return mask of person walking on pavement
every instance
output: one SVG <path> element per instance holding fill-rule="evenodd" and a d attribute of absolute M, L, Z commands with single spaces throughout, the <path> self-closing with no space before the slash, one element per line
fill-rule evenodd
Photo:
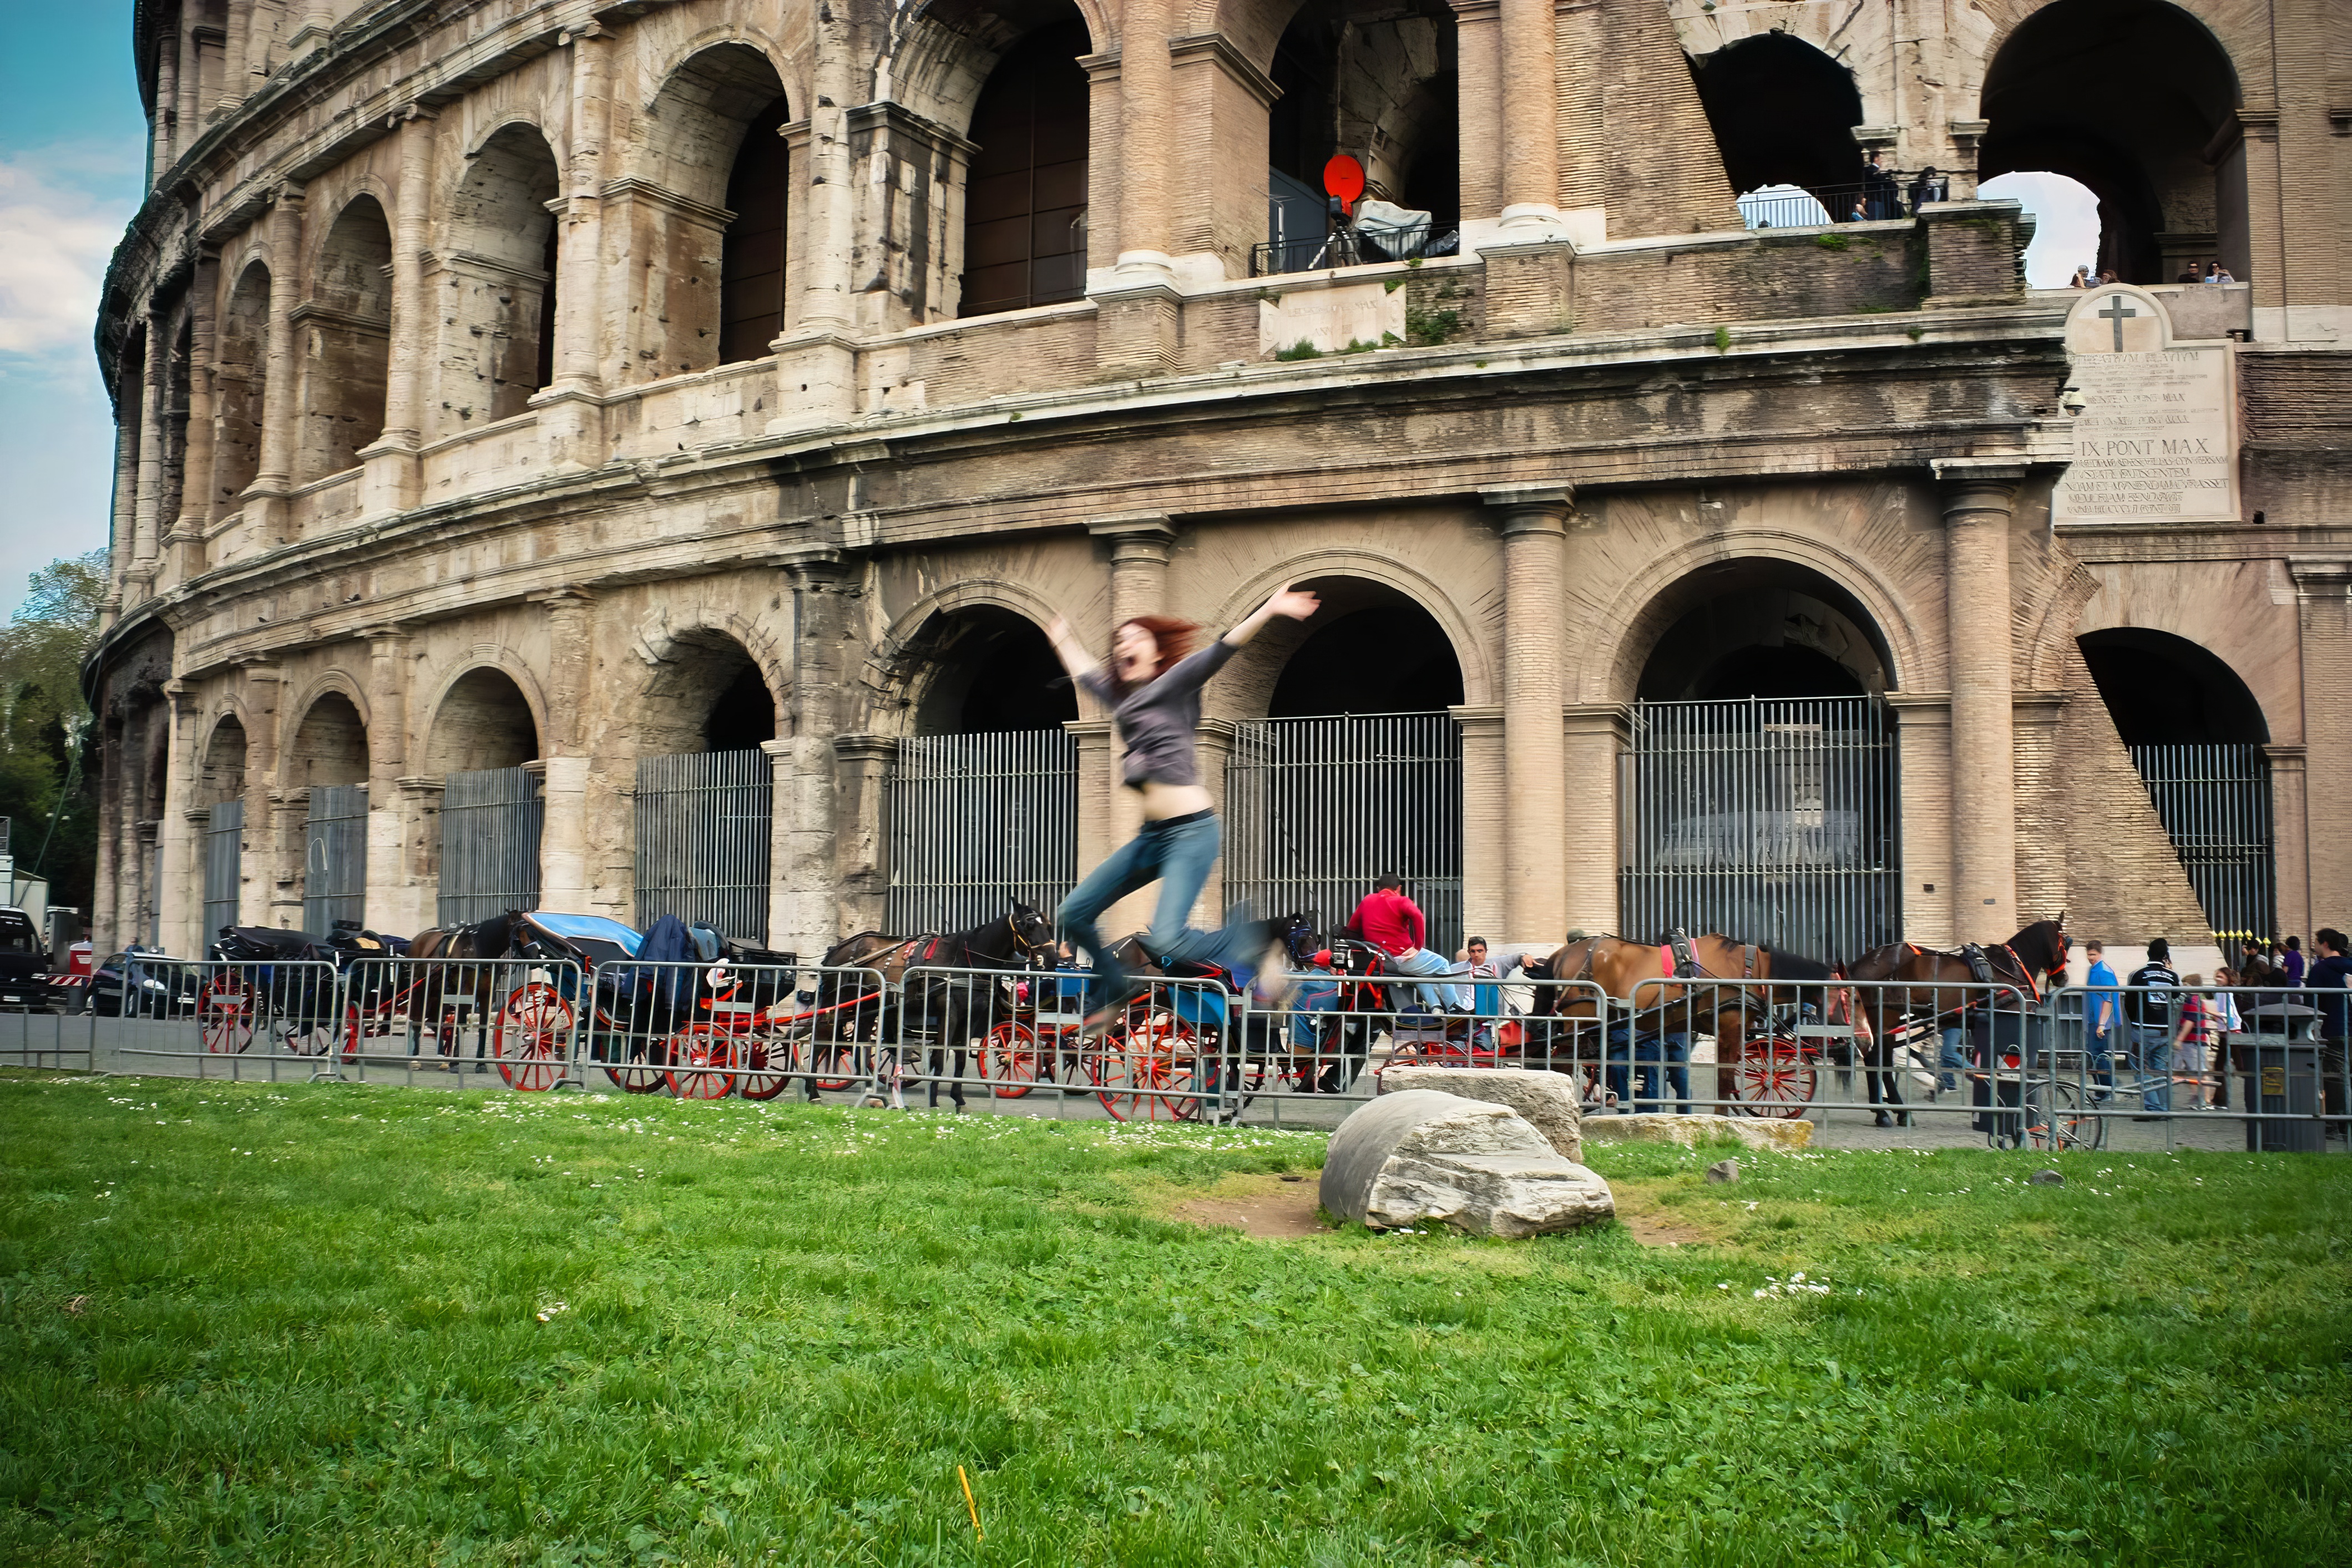
<path fill-rule="evenodd" d="M 1108 670 L 1097 663 L 1057 615 L 1046 631 L 1070 678 L 1110 709 L 1125 750 L 1123 783 L 1142 796 L 1143 830 L 1081 880 L 1056 911 L 1057 925 L 1094 964 L 1083 1034 L 1092 1039 L 1147 988 L 1124 969 L 1096 930 L 1102 910 L 1157 880 L 1161 890 L 1144 946 L 1155 960 L 1213 963 L 1231 970 L 1261 1005 L 1278 1006 L 1286 999 L 1286 971 L 1279 942 L 1245 953 L 1244 921 L 1234 918 L 1213 933 L 1191 929 L 1187 920 L 1219 852 L 1221 833 L 1209 793 L 1201 782 L 1196 740 L 1204 683 L 1274 618 L 1305 621 L 1320 607 L 1317 595 L 1287 586 L 1203 649 L 1191 651 L 1199 626 L 1159 615 L 1130 618 L 1115 628 Z"/>
<path fill-rule="evenodd" d="M 2280 961 L 2280 967 L 2284 970 L 2290 986 L 2303 986 L 2305 983 L 2306 963 L 2299 936 L 2290 935 L 2284 939 L 2284 955 Z"/>
<path fill-rule="evenodd" d="M 1425 947 L 1426 921 L 1416 903 L 1404 893 L 1402 879 L 1393 873 L 1379 877 L 1373 892 L 1361 900 L 1348 926 L 1385 955 L 1390 971 L 1416 975 L 1446 974 L 1453 969 L 1447 960 Z M 1416 987 L 1427 1010 L 1435 1014 L 1450 1004 L 1455 1012 L 1468 1012 L 1470 1005 L 1469 987 L 1422 984 Z"/>
<path fill-rule="evenodd" d="M 2110 1097 L 2113 1085 L 2112 1053 L 2119 1036 L 2121 1015 L 2116 994 L 2117 975 L 2105 961 L 2103 942 L 2095 940 L 2084 944 L 2089 965 L 2085 981 L 2088 993 L 2084 1022 L 2085 1035 L 2084 1048 L 2095 1087 L 2094 1103 L 2103 1102 Z"/>
<path fill-rule="evenodd" d="M 2216 969 L 2214 980 L 2217 990 L 2206 1000 L 2211 1012 L 2210 1024 L 2214 1037 L 2213 1067 L 2216 1088 L 2210 1103 L 2217 1110 L 2228 1109 L 2233 1035 L 2245 1029 L 2244 1020 L 2231 989 L 2239 983 L 2235 972 L 2225 964 Z"/>
<path fill-rule="evenodd" d="M 2342 1130 L 2347 1124 L 2342 1119 L 2352 1114 L 2347 1091 L 2352 1091 L 2352 958 L 2344 931 L 2335 928 L 2323 928 L 2314 935 L 2320 956 L 2312 965 L 2304 984 L 2312 994 L 2308 1000 L 2320 1015 L 2320 1072 L 2324 1115 L 2335 1120 L 2330 1131 Z"/>
<path fill-rule="evenodd" d="M 2132 1060 L 2143 1079 L 2143 1114 L 2134 1120 L 2158 1120 L 2171 1113 L 2172 1030 L 2180 977 L 2170 966 L 2168 942 L 2160 936 L 2151 941 L 2147 949 L 2147 962 L 2131 974 L 2124 1007 L 2131 1021 Z"/>

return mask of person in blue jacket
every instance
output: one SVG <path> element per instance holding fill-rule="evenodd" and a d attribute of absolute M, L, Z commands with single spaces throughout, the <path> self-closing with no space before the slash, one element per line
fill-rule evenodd
<path fill-rule="evenodd" d="M 2121 1016 L 2116 992 L 2119 977 L 2105 961 L 2103 942 L 2091 940 L 2084 948 L 2090 965 L 2084 981 L 2088 990 L 2084 1019 L 2084 1050 L 2096 1089 L 2094 1101 L 2105 1101 L 2112 1088 L 2112 1049 L 2119 1036 Z"/>

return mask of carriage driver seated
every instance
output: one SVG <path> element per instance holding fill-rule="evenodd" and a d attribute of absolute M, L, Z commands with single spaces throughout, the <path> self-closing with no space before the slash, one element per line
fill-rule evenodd
<path fill-rule="evenodd" d="M 1426 925 L 1423 912 L 1404 892 L 1402 877 L 1387 873 L 1377 879 L 1374 891 L 1360 901 L 1346 928 L 1382 952 L 1391 972 L 1412 975 L 1443 975 L 1454 972 L 1452 963 L 1424 946 Z M 1470 987 L 1422 984 L 1417 986 L 1425 1011 L 1468 1013 L 1471 1005 Z"/>

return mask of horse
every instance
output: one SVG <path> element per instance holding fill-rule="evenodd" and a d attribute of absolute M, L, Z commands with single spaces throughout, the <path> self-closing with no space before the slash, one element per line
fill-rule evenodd
<path fill-rule="evenodd" d="M 2063 982 L 2071 939 L 2065 934 L 2063 911 L 2059 917 L 2032 922 L 1999 947 L 1979 948 L 1973 943 L 1952 951 L 1929 950 L 1910 942 L 1895 942 L 1871 949 L 1843 966 L 1846 978 L 1858 982 L 1893 983 L 1855 995 L 1853 1006 L 1864 1016 L 1873 1036 L 1865 1058 L 1865 1081 L 1871 1105 L 1896 1107 L 1892 1118 L 1885 1108 L 1874 1111 L 1875 1125 L 1911 1125 L 1899 1088 L 1900 1071 L 1894 1067 L 1894 1031 L 1903 1027 L 1940 1029 L 1943 1018 L 1958 1016 L 1989 982 L 2014 987 L 2023 1001 L 2039 1002 L 2045 980 Z M 1938 987 L 1977 986 L 1972 993 Z"/>
<path fill-rule="evenodd" d="M 461 1050 L 457 1030 L 448 1026 L 451 1005 L 470 1000 L 478 1030 L 478 1059 L 487 1054 L 487 1027 L 494 985 L 494 972 L 487 965 L 469 971 L 454 971 L 443 963 L 425 963 L 415 971 L 410 1005 L 412 1057 L 419 1052 L 424 1019 L 436 1019 L 436 1048 L 445 1058 L 455 1058 Z M 509 956 L 520 911 L 510 910 L 483 921 L 449 927 L 426 928 L 411 940 L 408 959 L 488 960 Z"/>
<path fill-rule="evenodd" d="M 878 975 L 884 1000 L 874 1016 L 872 1070 L 859 1098 L 868 1104 L 887 1102 L 904 1110 L 902 1047 L 908 1029 L 929 1036 L 928 1065 L 933 1075 L 928 1103 L 938 1104 L 937 1073 L 943 1052 L 952 1052 L 950 1098 L 959 1112 L 965 1108 L 962 1082 L 970 1040 L 992 1026 L 997 993 L 994 981 L 986 982 L 984 997 L 973 994 L 982 985 L 970 975 L 925 973 L 936 969 L 1018 972 L 1029 967 L 1033 955 L 1053 952 L 1053 928 L 1042 911 L 1018 900 L 1008 900 L 1008 912 L 962 932 L 898 936 L 867 930 L 844 939 L 824 952 L 817 1003 L 820 1017 L 830 1020 L 825 1039 L 841 1040 L 840 1014 L 860 982 L 845 978 L 841 969 L 866 970 Z M 857 1019 L 848 1026 L 851 1038 L 863 1032 Z"/>
<path fill-rule="evenodd" d="M 1712 932 L 1685 940 L 1689 964 L 1679 963 L 1672 942 L 1646 942 L 1575 932 L 1547 959 L 1521 965 L 1528 978 L 1589 982 L 1628 1013 L 1628 1036 L 1705 1032 L 1716 1037 L 1718 1112 L 1735 1100 L 1740 1047 L 1770 1012 L 1801 998 L 1787 989 L 1791 982 L 1822 986 L 1823 1001 L 1836 971 L 1819 960 Z M 1606 1005 L 1566 987 L 1541 987 L 1529 1016 L 1570 1024 L 1591 1021 L 1607 1027 Z M 1543 1041 L 1548 1066 L 1559 1024 L 1523 1026 L 1522 1055 Z M 1621 1101 L 1631 1072 L 1612 1066 Z M 1629 1037 L 1628 1051 L 1638 1058 L 1638 1045 Z"/>

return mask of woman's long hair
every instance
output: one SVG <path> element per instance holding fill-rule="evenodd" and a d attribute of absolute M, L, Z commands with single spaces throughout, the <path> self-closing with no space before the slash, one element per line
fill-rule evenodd
<path fill-rule="evenodd" d="M 1129 626 L 1139 626 L 1156 640 L 1157 662 L 1150 679 L 1156 679 L 1189 654 L 1202 628 L 1195 623 L 1162 616 L 1148 615 L 1129 617 L 1113 628 L 1113 647 L 1108 667 L 1113 685 L 1122 699 L 1134 689 L 1119 673 L 1116 645 L 1118 632 Z"/>

